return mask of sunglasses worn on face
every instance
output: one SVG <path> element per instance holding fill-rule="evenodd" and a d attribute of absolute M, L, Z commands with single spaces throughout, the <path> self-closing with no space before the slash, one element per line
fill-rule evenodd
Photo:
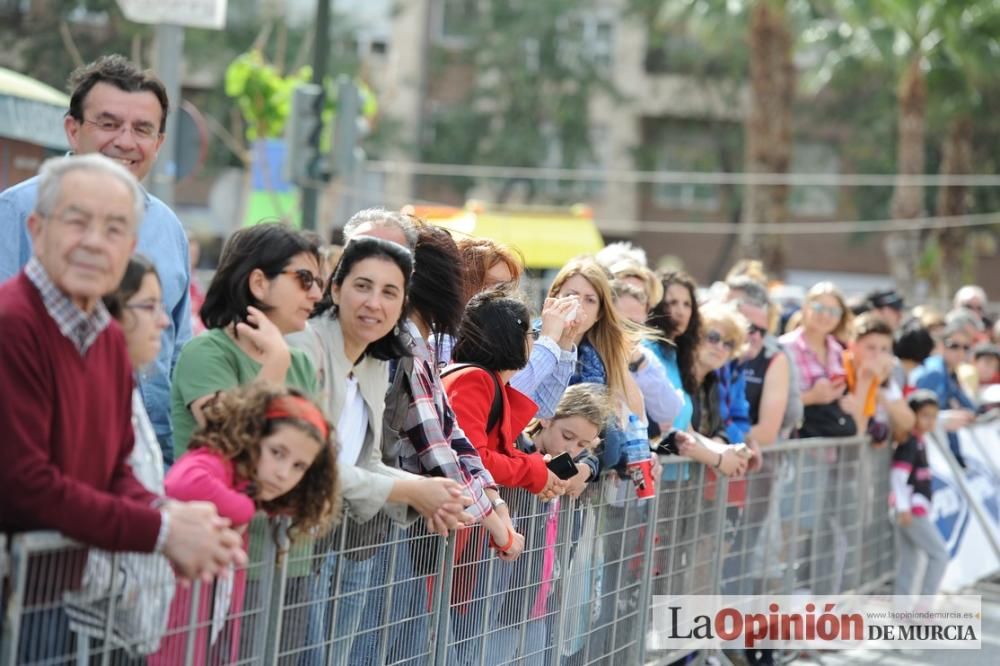
<path fill-rule="evenodd" d="M 960 343 L 954 342 L 949 342 L 945 344 L 945 348 L 949 350 L 955 351 L 960 350 L 967 353 L 971 350 L 971 345 L 964 345 Z"/>
<path fill-rule="evenodd" d="M 843 310 L 838 306 L 829 306 L 816 302 L 812 302 L 809 306 L 817 315 L 827 315 L 834 318 L 838 318 L 842 316 Z"/>
<path fill-rule="evenodd" d="M 721 345 L 730 352 L 735 351 L 735 343 L 731 340 L 725 339 L 721 333 L 715 330 L 711 330 L 706 333 L 705 339 L 708 343 L 716 346 Z"/>
<path fill-rule="evenodd" d="M 748 329 L 748 333 L 752 335 L 757 334 L 764 336 L 768 333 L 768 329 L 758 326 L 754 324 L 751 324 Z"/>
<path fill-rule="evenodd" d="M 298 280 L 301 287 L 304 291 L 309 291 L 315 283 L 322 292 L 324 286 L 324 280 L 307 269 L 296 269 L 294 270 L 283 270 L 281 273 L 295 276 Z"/>

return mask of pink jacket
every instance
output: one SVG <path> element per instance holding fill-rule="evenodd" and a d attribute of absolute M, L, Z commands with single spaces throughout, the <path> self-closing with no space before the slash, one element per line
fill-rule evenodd
<path fill-rule="evenodd" d="M 165 492 L 168 497 L 183 501 L 208 501 L 213 503 L 221 516 L 229 519 L 235 528 L 248 525 L 256 510 L 254 502 L 245 492 L 248 482 L 237 482 L 234 464 L 210 449 L 193 449 L 184 454 L 167 473 L 165 479 Z M 193 664 L 222 663 L 235 662 L 238 658 L 240 624 L 238 619 L 234 619 L 242 610 L 246 584 L 246 570 L 239 570 L 232 576 L 232 588 L 225 627 L 213 643 L 211 637 L 214 591 L 223 581 L 217 580 L 215 584 L 201 584 L 197 617 L 198 628 L 194 636 L 195 646 Z M 188 630 L 192 624 L 190 616 L 192 586 L 178 586 L 170 610 L 167 634 L 161 642 L 159 651 L 147 659 L 150 666 L 165 666 L 184 663 L 187 649 Z M 219 592 L 220 598 L 225 598 L 225 593 Z M 247 539 L 244 535 L 244 547 Z"/>

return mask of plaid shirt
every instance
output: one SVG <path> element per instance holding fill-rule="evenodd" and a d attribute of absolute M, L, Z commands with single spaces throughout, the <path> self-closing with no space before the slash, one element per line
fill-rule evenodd
<path fill-rule="evenodd" d="M 102 301 L 98 299 L 93 312 L 89 315 L 80 310 L 51 280 L 38 260 L 33 256 L 25 266 L 25 274 L 38 291 L 46 309 L 64 336 L 71 341 L 81 356 L 85 356 L 87 351 L 104 329 L 109 325 L 111 318 Z"/>
<path fill-rule="evenodd" d="M 842 357 L 843 349 L 832 335 L 827 335 L 827 358 L 825 367 L 816 355 L 807 345 L 803 336 L 803 329 L 799 328 L 782 336 L 779 340 L 795 365 L 799 382 L 800 391 L 804 392 L 812 388 L 818 379 L 844 374 L 844 369 Z"/>
<path fill-rule="evenodd" d="M 409 378 L 411 400 L 401 434 L 400 466 L 403 470 L 418 474 L 428 474 L 450 478 L 463 484 L 475 502 L 466 510 L 478 520 L 490 514 L 493 510 L 491 501 L 484 491 L 488 488 L 495 488 L 496 484 L 490 473 L 484 468 L 478 452 L 458 425 L 453 411 L 448 401 L 438 372 L 433 350 L 411 322 L 408 331 L 415 341 L 411 348 L 414 358 L 413 369 Z"/>

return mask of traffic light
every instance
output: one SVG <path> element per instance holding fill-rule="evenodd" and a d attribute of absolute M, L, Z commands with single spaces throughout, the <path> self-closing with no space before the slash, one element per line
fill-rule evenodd
<path fill-rule="evenodd" d="M 321 139 L 324 129 L 322 114 L 325 102 L 323 90 L 318 84 L 302 84 L 294 89 L 290 117 L 286 129 L 286 141 L 288 148 L 285 171 L 287 179 L 299 186 L 309 186 L 329 178 L 329 170 L 321 150 Z"/>

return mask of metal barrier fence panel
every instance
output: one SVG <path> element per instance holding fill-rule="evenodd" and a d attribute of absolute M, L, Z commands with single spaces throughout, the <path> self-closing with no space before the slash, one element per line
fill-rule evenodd
<path fill-rule="evenodd" d="M 211 583 L 178 584 L 165 560 L 158 555 L 90 551 L 54 533 L 23 533 L 12 538 L 8 557 L 0 534 L 0 569 L 4 582 L 0 664 L 151 664 L 250 664 L 304 666 L 403 664 L 577 664 L 668 663 L 685 655 L 662 650 L 646 636 L 650 617 L 681 595 L 870 591 L 894 573 L 893 536 L 887 510 L 890 451 L 857 441 L 791 441 L 767 449 L 762 469 L 743 480 L 727 481 L 707 468 L 676 457 L 662 458 L 664 470 L 653 498 L 637 499 L 633 485 L 610 473 L 588 487 L 580 497 L 544 503 L 521 489 L 501 490 L 527 546 L 518 562 L 505 562 L 488 549 L 484 529 L 473 525 L 445 538 L 427 533 L 422 523 L 402 528 L 381 515 L 363 525 L 347 519 L 328 536 L 289 538 L 287 519 L 268 521 L 258 516 L 247 532 L 250 565 Z"/>

